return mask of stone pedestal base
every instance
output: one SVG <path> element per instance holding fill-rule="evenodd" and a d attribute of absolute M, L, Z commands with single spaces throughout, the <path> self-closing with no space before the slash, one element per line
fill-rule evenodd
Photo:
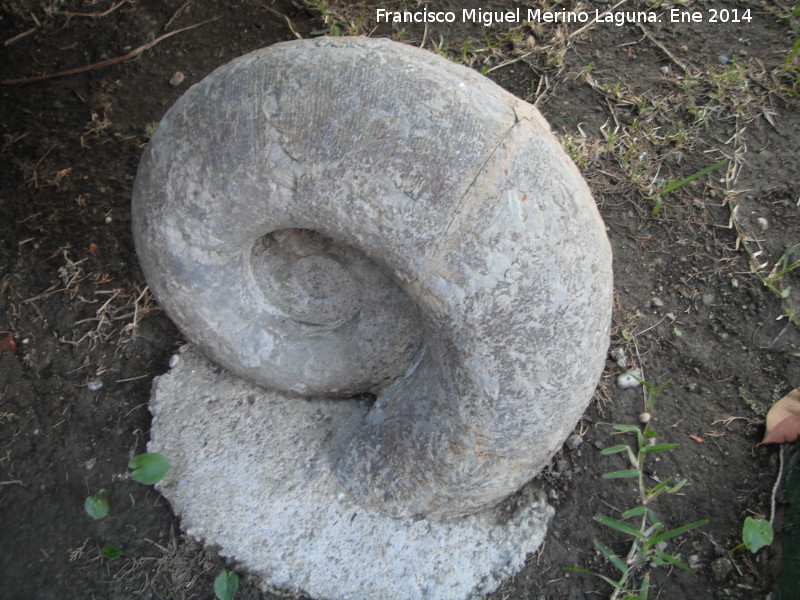
<path fill-rule="evenodd" d="M 419 599 L 462 600 L 494 590 L 522 567 L 526 556 L 541 545 L 552 510 L 537 492 L 526 489 L 501 505 L 476 514 L 443 521 L 395 519 L 360 507 L 344 492 L 332 470 L 336 453 L 331 432 L 359 421 L 357 416 L 368 411 L 369 403 L 355 400 L 303 400 L 263 390 L 228 374 L 185 346 L 173 359 L 171 371 L 155 380 L 150 409 L 154 416 L 149 451 L 164 453 L 171 462 L 170 472 L 158 487 L 182 520 L 183 530 L 208 545 L 213 545 L 245 571 L 259 578 L 264 589 L 302 592 L 319 599 L 415 600 Z"/>

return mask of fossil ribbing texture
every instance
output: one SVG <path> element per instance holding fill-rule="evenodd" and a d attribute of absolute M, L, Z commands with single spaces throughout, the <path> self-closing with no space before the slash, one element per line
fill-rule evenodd
<path fill-rule="evenodd" d="M 211 359 L 246 380 L 283 394 L 288 407 L 306 397 L 333 397 L 351 416 L 327 432 L 323 448 L 342 491 L 363 507 L 396 517 L 452 518 L 494 505 L 532 479 L 568 435 L 594 391 L 607 350 L 612 292 L 611 254 L 603 225 L 586 184 L 537 110 L 476 73 L 428 52 L 383 39 L 323 38 L 278 44 L 249 54 L 221 67 L 192 88 L 169 110 L 151 139 L 135 181 L 133 209 L 135 244 L 152 292 L 184 334 Z M 347 398 L 367 392 L 377 398 L 369 406 Z"/>

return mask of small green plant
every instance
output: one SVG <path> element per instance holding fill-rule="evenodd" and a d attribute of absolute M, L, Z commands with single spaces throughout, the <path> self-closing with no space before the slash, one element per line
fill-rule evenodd
<path fill-rule="evenodd" d="M 636 479 L 638 494 L 638 505 L 623 512 L 620 519 L 599 515 L 594 517 L 595 521 L 630 538 L 631 542 L 626 556 L 622 558 L 607 546 L 598 540 L 593 541 L 596 548 L 620 572 L 617 579 L 598 573 L 568 566 L 567 571 L 587 573 L 600 578 L 613 587 L 610 600 L 646 600 L 650 584 L 650 572 L 652 568 L 662 566 L 676 566 L 689 572 L 689 568 L 675 555 L 666 552 L 665 542 L 707 523 L 707 519 L 697 521 L 665 531 L 664 524 L 651 507 L 654 500 L 662 495 L 675 493 L 685 485 L 686 479 L 673 484 L 671 476 L 649 488 L 645 481 L 645 462 L 650 455 L 670 450 L 679 445 L 671 443 L 655 444 L 656 432 L 650 428 L 651 416 L 656 396 L 669 382 L 657 387 L 647 382 L 641 381 L 647 390 L 646 411 L 640 419 L 645 422 L 640 426 L 619 424 L 612 427 L 621 434 L 633 434 L 636 439 L 636 445 L 620 444 L 601 450 L 602 455 L 625 453 L 631 468 L 605 473 L 603 479 Z M 633 583 L 638 578 L 640 583 Z"/>
<path fill-rule="evenodd" d="M 135 456 L 130 459 L 128 467 L 134 470 L 130 474 L 130 478 L 136 481 L 146 485 L 157 483 L 165 476 L 169 469 L 169 463 L 166 457 L 158 453 L 146 453 Z"/>
<path fill-rule="evenodd" d="M 800 255 L 800 244 L 796 244 L 786 250 L 775 265 L 770 273 L 766 277 L 757 271 L 755 271 L 755 276 L 774 294 L 781 299 L 785 299 L 791 293 L 791 286 L 780 287 L 778 284 L 783 277 L 800 265 L 800 258 L 792 258 L 796 253 Z"/>
<path fill-rule="evenodd" d="M 101 555 L 108 560 L 114 560 L 119 559 L 122 555 L 121 549 L 116 546 L 112 545 L 106 545 L 101 548 Z"/>
<path fill-rule="evenodd" d="M 668 183 L 659 191 L 650 197 L 655 203 L 650 215 L 657 216 L 663 208 L 663 197 L 667 194 L 680 188 L 718 169 L 727 163 L 724 159 L 695 173 L 685 178 L 678 180 L 674 180 Z"/>
<path fill-rule="evenodd" d="M 774 534 L 773 529 L 769 521 L 765 519 L 755 519 L 748 516 L 744 522 L 742 530 L 742 543 L 738 545 L 729 551 L 729 555 L 742 548 L 746 547 L 751 553 L 755 553 L 763 547 L 771 545 L 774 538 Z"/>
<path fill-rule="evenodd" d="M 84 508 L 88 515 L 95 519 L 102 519 L 109 513 L 109 506 L 108 501 L 105 497 L 107 490 L 101 488 L 98 493 L 85 499 Z"/>
<path fill-rule="evenodd" d="M 160 122 L 154 121 L 146 124 L 144 130 L 144 136 L 148 141 L 152 136 L 158 127 Z"/>
<path fill-rule="evenodd" d="M 239 577 L 234 571 L 224 570 L 215 578 L 214 585 L 215 594 L 218 600 L 232 600 L 238 588 Z"/>

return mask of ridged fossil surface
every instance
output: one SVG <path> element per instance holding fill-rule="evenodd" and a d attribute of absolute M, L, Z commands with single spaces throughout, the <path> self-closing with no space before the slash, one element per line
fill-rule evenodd
<path fill-rule="evenodd" d="M 134 186 L 133 217 L 137 251 L 151 290 L 185 335 L 211 359 L 246 380 L 278 393 L 288 410 L 303 397 L 337 397 L 348 417 L 323 434 L 325 461 L 341 489 L 357 505 L 395 517 L 449 518 L 493 506 L 535 476 L 565 439 L 589 401 L 603 366 L 608 341 L 612 290 L 611 254 L 604 227 L 586 185 L 537 110 L 478 74 L 425 51 L 381 39 L 323 38 L 278 44 L 249 54 L 221 67 L 191 89 L 168 111 L 145 151 Z M 359 394 L 373 394 L 374 403 L 346 399 Z"/>

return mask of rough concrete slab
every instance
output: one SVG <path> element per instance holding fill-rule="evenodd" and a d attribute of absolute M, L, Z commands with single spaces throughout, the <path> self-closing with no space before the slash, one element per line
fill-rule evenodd
<path fill-rule="evenodd" d="M 263 390 L 225 372 L 187 346 L 173 358 L 171 371 L 155 380 L 150 410 L 154 415 L 149 450 L 165 454 L 171 462 L 170 474 L 158 485 L 190 535 L 213 546 L 261 581 L 263 588 L 300 591 L 318 599 L 430 600 L 464 600 L 492 591 L 522 567 L 526 556 L 540 546 L 553 511 L 536 491 L 527 490 L 499 507 L 445 521 L 396 519 L 363 508 L 349 498 L 333 472 L 335 455 L 331 430 L 359 421 L 358 416 L 368 411 L 369 403 L 352 400 L 305 400 Z"/>

